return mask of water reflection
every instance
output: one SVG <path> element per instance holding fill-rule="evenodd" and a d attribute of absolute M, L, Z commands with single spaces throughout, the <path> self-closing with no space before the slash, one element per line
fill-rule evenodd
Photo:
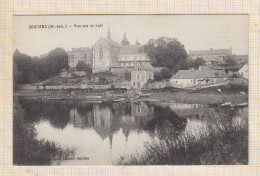
<path fill-rule="evenodd" d="M 113 103 L 103 103 L 99 104 L 89 103 L 83 101 L 79 102 L 53 101 L 24 101 L 20 98 L 20 103 L 25 110 L 25 119 L 35 124 L 38 135 L 38 139 L 45 139 L 56 142 L 62 146 L 68 148 L 76 148 L 76 157 L 88 157 L 88 160 L 66 160 L 61 164 L 111 164 L 116 161 L 122 155 L 127 155 L 144 149 L 144 144 L 151 142 L 152 137 L 159 139 L 171 135 L 178 135 L 185 130 L 187 123 L 187 119 L 182 117 L 192 116 L 195 109 L 199 107 L 193 105 L 192 107 L 169 104 L 157 104 L 145 102 Z M 191 115 L 186 112 L 190 108 Z"/>

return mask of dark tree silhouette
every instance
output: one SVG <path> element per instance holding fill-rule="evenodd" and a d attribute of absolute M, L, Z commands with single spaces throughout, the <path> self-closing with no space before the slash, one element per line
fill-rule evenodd
<path fill-rule="evenodd" d="M 181 69 L 176 67 L 180 67 L 182 61 L 183 63 L 187 58 L 187 53 L 184 47 L 177 39 L 173 38 L 162 37 L 155 40 L 153 39 L 149 40 L 147 44 L 145 46 L 145 51 L 149 57 L 152 61 L 152 65 L 158 67 L 167 67 L 171 69 Z"/>

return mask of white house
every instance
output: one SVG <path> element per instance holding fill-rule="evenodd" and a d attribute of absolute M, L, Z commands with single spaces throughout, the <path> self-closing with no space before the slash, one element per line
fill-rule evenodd
<path fill-rule="evenodd" d="M 249 76 L 248 71 L 248 66 L 246 63 L 238 72 L 238 74 L 242 76 L 244 78 L 248 79 Z"/>
<path fill-rule="evenodd" d="M 152 65 L 148 62 L 143 62 L 145 63 L 139 63 L 141 64 L 137 65 L 133 71 L 131 71 L 131 84 L 134 89 L 140 89 L 144 87 L 148 81 L 149 80 L 153 80 L 154 76 L 154 69 Z"/>
<path fill-rule="evenodd" d="M 225 72 L 222 70 L 179 70 L 176 74 L 171 77 L 170 82 L 171 86 L 181 88 L 197 87 L 205 85 L 215 84 L 216 83 L 225 81 L 227 76 Z"/>

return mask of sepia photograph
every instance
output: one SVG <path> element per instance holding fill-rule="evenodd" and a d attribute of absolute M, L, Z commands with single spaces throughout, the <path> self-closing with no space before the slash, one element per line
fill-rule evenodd
<path fill-rule="evenodd" d="M 211 15 L 59 15 L 13 16 L 15 50 L 13 54 L 13 164 L 21 166 L 26 165 L 43 166 L 58 165 L 196 165 L 248 165 L 248 90 L 249 68 L 248 60 L 249 46 L 249 15 Z"/>

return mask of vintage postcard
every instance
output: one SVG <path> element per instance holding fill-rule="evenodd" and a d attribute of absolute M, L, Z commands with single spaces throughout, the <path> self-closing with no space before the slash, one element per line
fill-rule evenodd
<path fill-rule="evenodd" d="M 244 165 L 248 164 L 248 41 L 248 15 L 56 15 L 50 16 L 14 16 L 14 28 L 15 50 L 13 54 L 13 85 L 14 90 L 13 111 L 13 165 L 232 165 Z"/>

